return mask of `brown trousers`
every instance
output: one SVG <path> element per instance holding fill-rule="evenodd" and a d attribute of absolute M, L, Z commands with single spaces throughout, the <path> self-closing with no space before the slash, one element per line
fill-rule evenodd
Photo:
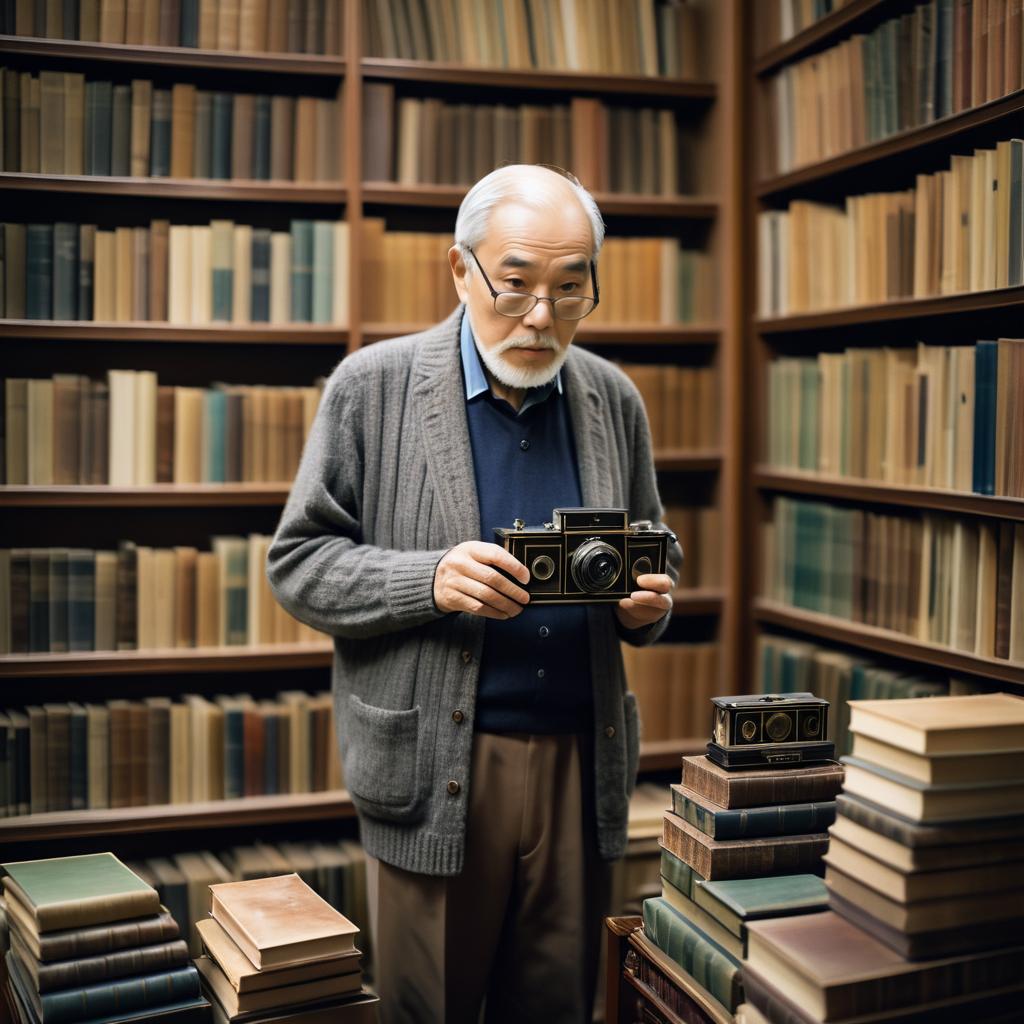
<path fill-rule="evenodd" d="M 608 898 L 611 867 L 598 855 L 594 825 L 592 740 L 589 736 L 499 735 L 479 733 L 474 737 L 464 869 L 457 877 L 436 877 L 407 872 L 376 860 L 369 861 L 370 905 L 377 987 L 381 997 L 381 1023 L 477 1024 L 482 1017 L 487 1023 L 541 1021 L 547 1024 L 589 1024 L 592 1015 L 602 924 Z"/>

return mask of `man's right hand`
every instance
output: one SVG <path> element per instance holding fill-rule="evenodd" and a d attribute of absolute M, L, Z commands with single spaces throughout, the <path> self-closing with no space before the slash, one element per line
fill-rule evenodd
<path fill-rule="evenodd" d="M 529 600 L 529 593 L 500 572 L 499 569 L 525 584 L 529 581 L 529 570 L 508 552 L 496 544 L 470 540 L 458 545 L 447 552 L 436 566 L 433 589 L 434 602 L 441 612 L 466 612 L 488 618 L 506 620 L 518 615 Z"/>

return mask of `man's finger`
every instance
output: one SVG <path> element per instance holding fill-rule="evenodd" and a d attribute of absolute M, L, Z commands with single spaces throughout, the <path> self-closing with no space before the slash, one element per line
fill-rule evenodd
<path fill-rule="evenodd" d="M 638 587 L 645 591 L 650 591 L 662 594 L 666 594 L 670 592 L 672 588 L 672 582 L 670 577 L 666 574 L 642 574 L 636 578 L 636 583 Z"/>
<path fill-rule="evenodd" d="M 495 568 L 478 562 L 471 562 L 466 569 L 467 577 L 473 579 L 490 588 L 503 594 L 522 605 L 529 602 L 530 594 Z"/>
<path fill-rule="evenodd" d="M 459 590 L 470 597 L 510 617 L 517 615 L 522 611 L 522 605 L 506 597 L 494 589 L 481 582 L 471 578 L 463 578 L 459 585 Z"/>
<path fill-rule="evenodd" d="M 665 610 L 671 606 L 671 601 L 666 599 L 665 593 L 659 593 L 647 590 L 642 590 L 630 593 L 630 599 L 636 604 L 651 607 L 656 607 Z"/>
<path fill-rule="evenodd" d="M 480 562 L 494 566 L 510 574 L 522 584 L 528 583 L 530 576 L 528 569 L 508 552 L 496 544 L 488 544 L 482 542 L 472 547 L 472 555 Z"/>

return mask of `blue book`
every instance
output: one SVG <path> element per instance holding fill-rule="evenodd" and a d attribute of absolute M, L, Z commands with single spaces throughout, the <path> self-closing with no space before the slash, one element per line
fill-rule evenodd
<path fill-rule="evenodd" d="M 705 879 L 688 864 L 662 846 L 661 851 L 660 876 L 667 881 L 686 896 L 692 899 L 694 888 L 697 882 Z"/>
<path fill-rule="evenodd" d="M 251 300 L 251 318 L 253 322 L 270 322 L 270 271 L 271 229 L 255 228 L 252 233 Z"/>
<path fill-rule="evenodd" d="M 31 319 L 53 320 L 53 224 L 28 224 L 26 232 L 26 318 Z"/>
<path fill-rule="evenodd" d="M 98 175 L 111 175 L 112 145 L 113 94 L 113 84 L 108 81 L 86 82 L 85 170 L 87 174 Z"/>
<path fill-rule="evenodd" d="M 217 179 L 231 179 L 232 123 L 233 98 L 231 93 L 215 91 L 212 95 L 212 132 L 211 155 L 211 177 Z"/>
<path fill-rule="evenodd" d="M 312 296 L 313 290 L 313 221 L 304 219 L 292 219 L 291 224 L 291 321 L 296 322 L 311 322 L 313 318 Z"/>
<path fill-rule="evenodd" d="M 78 272 L 79 224 L 58 221 L 53 227 L 53 318 L 59 320 L 79 320 L 78 302 L 79 292 Z"/>
<path fill-rule="evenodd" d="M 94 646 L 95 614 L 95 558 L 93 550 L 71 549 L 68 556 L 68 650 L 72 652 L 92 651 Z"/>
<path fill-rule="evenodd" d="M 973 469 L 973 489 L 977 494 L 994 495 L 996 408 L 996 385 L 998 369 L 998 342 L 982 340 L 977 342 L 975 348 L 975 391 Z"/>
<path fill-rule="evenodd" d="M 225 481 L 226 446 L 226 417 L 227 395 L 222 389 L 205 389 L 204 394 L 203 417 L 203 482 L 220 483 Z"/>
<path fill-rule="evenodd" d="M 199 0 L 181 0 L 180 35 L 180 46 L 185 47 L 198 47 Z"/>
<path fill-rule="evenodd" d="M 705 798 L 679 784 L 672 784 L 673 812 L 713 839 L 723 840 L 822 833 L 835 821 L 836 805 L 834 801 L 787 804 L 740 809 L 726 809 L 712 803 Z"/>
<path fill-rule="evenodd" d="M 224 795 L 226 799 L 239 798 L 244 795 L 244 708 L 241 702 L 231 698 L 217 700 L 224 710 Z"/>
<path fill-rule="evenodd" d="M 172 103 L 170 90 L 154 88 L 152 99 L 152 110 L 150 156 L 150 175 L 156 177 L 170 175 Z"/>

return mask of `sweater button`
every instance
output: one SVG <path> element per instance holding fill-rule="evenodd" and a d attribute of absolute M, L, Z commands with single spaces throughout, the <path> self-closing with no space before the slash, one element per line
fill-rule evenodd
<path fill-rule="evenodd" d="M 462 710 L 458 709 L 453 711 L 451 716 L 453 721 L 458 724 L 461 724 L 464 720 L 464 714 Z"/>
<path fill-rule="evenodd" d="M 460 791 L 460 784 L 455 780 L 450 780 L 447 784 L 447 788 L 448 792 L 452 795 L 457 795 Z"/>
<path fill-rule="evenodd" d="M 472 653 L 468 649 L 464 649 L 461 653 L 462 660 L 465 664 L 469 664 L 472 659 Z"/>
<path fill-rule="evenodd" d="M 520 446 L 521 450 L 526 451 L 530 448 L 530 443 L 527 439 L 520 440 Z"/>
<path fill-rule="evenodd" d="M 608 725 L 604 731 L 607 738 L 614 738 L 616 731 L 614 726 Z"/>

